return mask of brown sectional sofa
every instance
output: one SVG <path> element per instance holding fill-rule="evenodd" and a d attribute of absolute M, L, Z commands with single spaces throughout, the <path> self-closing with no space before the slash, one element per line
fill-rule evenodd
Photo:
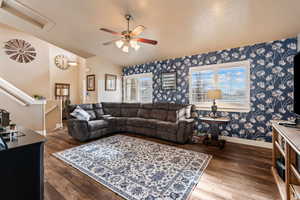
<path fill-rule="evenodd" d="M 191 118 L 191 105 L 176 104 L 168 103 L 141 104 L 137 103 L 110 103 L 102 102 L 104 103 L 92 104 L 80 104 L 79 106 L 91 115 L 91 121 L 83 121 L 72 118 L 68 115 L 69 118 L 67 122 L 69 133 L 73 138 L 81 141 L 85 141 L 103 136 L 111 133 L 128 132 L 135 133 L 179 143 L 186 143 L 189 139 L 191 137 L 194 125 L 194 119 Z M 75 109 L 77 105 L 70 105 L 68 109 L 70 114 Z"/>

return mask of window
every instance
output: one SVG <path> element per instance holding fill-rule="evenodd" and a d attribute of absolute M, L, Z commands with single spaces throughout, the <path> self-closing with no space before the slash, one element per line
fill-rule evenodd
<path fill-rule="evenodd" d="M 217 89 L 221 90 L 221 99 L 217 99 L 216 102 L 219 110 L 224 111 L 237 111 L 243 112 L 250 111 L 250 65 L 249 61 L 245 61 L 241 62 L 238 62 L 222 64 L 204 66 L 194 67 L 190 68 L 190 103 L 194 104 L 200 109 L 206 110 L 210 110 L 212 103 L 212 99 L 208 99 L 208 91 L 211 90 Z"/>
<path fill-rule="evenodd" d="M 153 92 L 152 85 L 152 73 L 146 73 L 144 74 L 132 75 L 124 77 L 124 101 L 127 102 L 132 102 L 151 103 L 152 101 L 152 90 Z"/>

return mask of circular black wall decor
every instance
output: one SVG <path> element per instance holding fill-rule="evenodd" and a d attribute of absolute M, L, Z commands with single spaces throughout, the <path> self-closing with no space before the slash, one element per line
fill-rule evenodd
<path fill-rule="evenodd" d="M 5 52 L 9 57 L 10 55 L 10 59 L 14 60 L 20 63 L 28 63 L 32 62 L 35 58 L 37 54 L 35 49 L 30 43 L 25 41 L 26 40 L 18 39 L 12 39 L 5 43 L 4 48 Z"/>

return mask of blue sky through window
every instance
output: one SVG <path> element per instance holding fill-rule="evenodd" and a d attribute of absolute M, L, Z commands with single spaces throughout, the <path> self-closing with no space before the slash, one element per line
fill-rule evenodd
<path fill-rule="evenodd" d="M 221 69 L 199 71 L 192 73 L 191 89 L 192 95 L 194 102 L 207 102 L 212 100 L 207 98 L 207 94 L 208 90 L 217 89 L 221 89 L 222 93 L 222 99 L 218 101 L 228 102 L 241 103 L 245 100 L 246 96 L 247 80 L 247 69 L 242 66 L 240 67 L 225 68 Z"/>

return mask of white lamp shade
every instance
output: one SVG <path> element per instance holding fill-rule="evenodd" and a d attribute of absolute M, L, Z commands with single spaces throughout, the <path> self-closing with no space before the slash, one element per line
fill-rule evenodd
<path fill-rule="evenodd" d="M 141 46 L 137 44 L 134 48 L 136 52 L 137 51 L 138 51 L 140 47 Z"/>
<path fill-rule="evenodd" d="M 116 46 L 119 48 L 121 48 L 123 45 L 125 43 L 121 40 L 119 40 L 115 42 Z"/>
<path fill-rule="evenodd" d="M 212 90 L 209 90 L 207 95 L 209 99 L 221 99 L 222 97 L 222 93 L 220 89 L 216 89 Z"/>
<path fill-rule="evenodd" d="M 130 44 L 133 49 L 134 47 L 135 49 L 136 45 L 138 45 L 136 40 L 130 40 Z"/>
<path fill-rule="evenodd" d="M 129 47 L 125 45 L 124 47 L 123 45 L 122 51 L 128 53 L 129 51 Z"/>

